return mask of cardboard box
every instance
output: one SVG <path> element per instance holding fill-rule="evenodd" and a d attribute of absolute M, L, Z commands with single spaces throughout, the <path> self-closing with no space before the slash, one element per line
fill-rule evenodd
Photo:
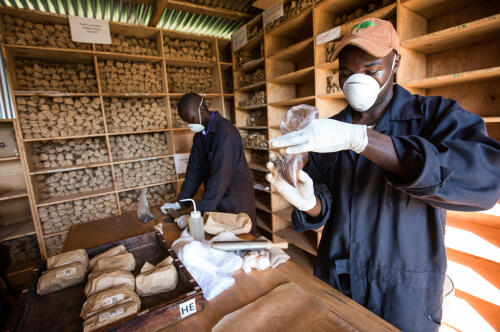
<path fill-rule="evenodd" d="M 13 127 L 0 127 L 0 158 L 18 156 L 19 154 L 16 143 L 15 138 L 15 132 Z"/>

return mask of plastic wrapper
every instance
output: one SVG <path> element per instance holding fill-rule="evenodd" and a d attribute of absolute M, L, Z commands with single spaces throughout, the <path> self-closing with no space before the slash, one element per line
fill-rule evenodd
<path fill-rule="evenodd" d="M 84 321 L 83 327 L 83 331 L 86 332 L 93 331 L 126 317 L 136 314 L 139 311 L 141 303 L 134 301 L 116 305 L 95 315 Z"/>
<path fill-rule="evenodd" d="M 49 270 L 66 265 L 74 263 L 80 263 L 84 266 L 85 272 L 89 263 L 88 256 L 86 250 L 82 249 L 78 249 L 56 255 L 48 258 L 47 261 L 47 269 Z"/>
<path fill-rule="evenodd" d="M 113 247 L 95 256 L 89 261 L 89 269 L 92 270 L 94 269 L 96 264 L 98 260 L 105 257 L 109 257 L 116 256 L 121 254 L 126 253 L 126 249 L 124 245 L 120 245 Z"/>
<path fill-rule="evenodd" d="M 48 294 L 57 291 L 73 286 L 82 282 L 85 278 L 86 268 L 80 263 L 73 263 L 58 267 L 43 273 L 38 280 L 37 287 L 37 294 L 42 295 Z"/>
<path fill-rule="evenodd" d="M 135 260 L 134 256 L 130 253 L 124 253 L 119 255 L 108 257 L 104 257 L 99 259 L 96 264 L 93 271 L 102 271 L 107 269 L 110 270 L 133 271 L 135 268 Z"/>
<path fill-rule="evenodd" d="M 309 105 L 302 104 L 302 105 L 295 106 L 288 110 L 283 118 L 280 126 L 280 130 L 283 135 L 303 128 L 312 120 L 318 118 L 318 112 L 317 108 Z M 298 174 L 303 167 L 307 159 L 307 153 L 300 154 L 286 154 L 279 165 L 278 170 L 282 177 L 292 186 L 296 187 L 298 183 Z"/>
<path fill-rule="evenodd" d="M 80 317 L 85 320 L 95 315 L 101 311 L 106 310 L 111 307 L 116 305 L 125 303 L 130 302 L 136 302 L 140 304 L 140 299 L 135 292 L 126 286 L 117 286 L 119 287 L 114 287 L 95 294 L 86 300 L 82 308 L 81 312 Z"/>
<path fill-rule="evenodd" d="M 153 219 L 154 217 L 149 207 L 149 204 L 147 198 L 147 189 L 143 188 L 140 195 L 138 204 L 137 213 L 139 220 L 143 222 L 147 222 Z"/>

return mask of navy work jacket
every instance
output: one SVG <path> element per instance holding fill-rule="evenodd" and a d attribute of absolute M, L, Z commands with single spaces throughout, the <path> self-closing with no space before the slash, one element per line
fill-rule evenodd
<path fill-rule="evenodd" d="M 200 132 L 194 135 L 185 177 L 178 199 L 192 198 L 202 183 L 204 184 L 204 192 L 201 199 L 197 204 L 197 209 L 204 212 L 218 211 L 232 213 L 246 212 L 252 220 L 252 230 L 256 226 L 256 213 L 254 193 L 252 180 L 245 156 L 240 135 L 238 131 L 231 122 L 224 118 L 217 112 L 215 112 L 208 130 L 207 136 Z"/>
<path fill-rule="evenodd" d="M 322 205 L 321 214 L 315 218 L 295 209 L 292 216 L 293 226 L 299 231 L 315 229 L 324 225 L 315 267 L 315 275 L 404 331 L 436 331 L 440 323 L 443 286 L 447 263 L 444 240 L 446 209 L 468 211 L 490 209 L 500 198 L 500 143 L 487 136 L 484 122 L 479 116 L 463 110 L 455 101 L 442 98 L 413 95 L 399 85 L 395 85 L 393 101 L 373 129 L 392 138 L 398 157 L 414 176 L 409 182 L 401 181 L 368 159 L 351 151 L 324 154 L 310 153 L 308 163 L 304 169 L 314 181 L 316 194 Z M 352 108 L 348 107 L 332 118 L 343 122 L 352 122 Z"/>

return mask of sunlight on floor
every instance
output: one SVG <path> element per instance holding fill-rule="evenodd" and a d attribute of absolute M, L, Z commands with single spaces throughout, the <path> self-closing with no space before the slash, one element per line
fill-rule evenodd
<path fill-rule="evenodd" d="M 479 257 L 487 259 L 500 264 L 500 248 L 491 243 L 470 231 L 464 230 L 451 226 L 447 226 L 446 231 L 445 243 L 447 247 Z"/>
<path fill-rule="evenodd" d="M 440 332 L 454 332 L 458 331 L 467 332 L 495 332 L 494 328 L 478 314 L 476 310 L 464 300 L 455 296 L 451 296 L 444 301 L 443 306 L 443 322 L 446 322 L 440 327 Z"/>

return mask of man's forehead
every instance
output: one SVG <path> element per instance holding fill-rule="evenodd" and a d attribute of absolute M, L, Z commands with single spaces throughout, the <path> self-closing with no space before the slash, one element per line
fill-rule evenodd
<path fill-rule="evenodd" d="M 339 56 L 339 62 L 340 68 L 346 64 L 355 62 L 364 66 L 371 66 L 381 64 L 383 64 L 386 57 L 382 57 L 380 58 L 372 55 L 360 48 L 353 46 L 349 45 L 342 50 Z"/>

